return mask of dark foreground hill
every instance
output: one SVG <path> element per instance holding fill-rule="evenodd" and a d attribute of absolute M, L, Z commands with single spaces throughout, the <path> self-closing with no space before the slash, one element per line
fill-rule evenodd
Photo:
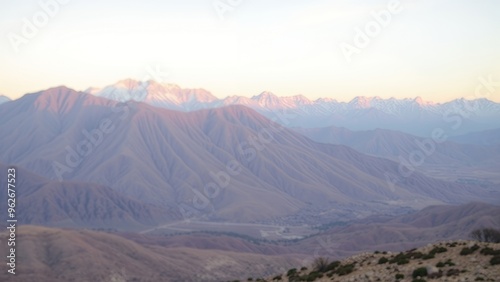
<path fill-rule="evenodd" d="M 500 244 L 486 243 L 471 241 L 449 241 L 431 244 L 426 246 L 397 253 L 385 252 L 364 253 L 350 257 L 341 261 L 333 261 L 326 258 L 318 258 L 313 265 L 306 267 L 288 269 L 290 270 L 259 280 L 262 281 L 343 281 L 349 282 L 356 281 L 360 282 L 381 281 L 412 281 L 416 282 L 435 281 L 499 281 L 500 273 Z"/>

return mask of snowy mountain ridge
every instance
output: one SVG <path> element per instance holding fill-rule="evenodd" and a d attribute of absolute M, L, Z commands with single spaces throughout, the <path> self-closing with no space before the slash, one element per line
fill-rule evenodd
<path fill-rule="evenodd" d="M 143 82 L 130 79 L 126 79 L 102 88 L 91 87 L 84 91 L 93 95 L 123 102 L 131 100 L 145 102 L 153 105 L 176 109 L 181 108 L 186 111 L 199 109 L 187 107 L 186 104 L 191 105 L 197 102 L 200 108 L 209 108 L 237 104 L 261 108 L 269 110 L 294 109 L 303 109 L 314 110 L 321 108 L 327 108 L 333 111 L 341 111 L 374 108 L 388 114 L 393 114 L 417 110 L 424 110 L 434 112 L 447 108 L 452 108 L 456 106 L 463 107 L 467 103 L 472 104 L 472 100 L 458 99 L 444 103 L 436 103 L 424 100 L 420 97 L 399 99 L 394 98 L 384 99 L 378 96 L 372 97 L 358 96 L 347 102 L 340 102 L 331 98 L 320 98 L 312 101 L 303 95 L 281 97 L 267 91 L 261 93 L 250 98 L 242 96 L 230 96 L 223 99 L 218 99 L 208 91 L 203 89 L 185 89 L 175 84 L 158 83 L 152 80 Z M 486 99 L 478 99 L 479 109 L 500 110 L 500 105 Z"/>
<path fill-rule="evenodd" d="M 143 82 L 130 79 L 126 79 L 102 88 L 89 88 L 85 92 L 101 97 L 123 102 L 133 100 L 147 103 L 154 106 L 183 111 L 192 111 L 209 108 L 215 108 L 232 105 L 243 105 L 249 107 L 270 118 L 275 117 L 278 112 L 285 112 L 294 116 L 293 120 L 286 123 L 285 126 L 310 128 L 314 127 L 341 126 L 354 130 L 369 130 L 379 128 L 398 130 L 421 136 L 427 135 L 435 128 L 457 119 L 468 119 L 464 126 L 460 121 L 460 128 L 452 134 L 461 134 L 477 130 L 484 130 L 498 127 L 497 117 L 500 118 L 500 104 L 486 99 L 467 100 L 463 98 L 454 100 L 444 103 L 436 103 L 424 100 L 420 97 L 403 99 L 359 96 L 348 102 L 340 102 L 332 98 L 322 98 L 311 100 L 302 95 L 282 97 L 266 91 L 250 98 L 242 96 L 231 96 L 221 99 L 216 97 L 208 91 L 203 89 L 185 89 L 175 84 L 159 83 L 151 80 Z M 412 124 L 412 128 L 408 128 L 408 124 Z"/>

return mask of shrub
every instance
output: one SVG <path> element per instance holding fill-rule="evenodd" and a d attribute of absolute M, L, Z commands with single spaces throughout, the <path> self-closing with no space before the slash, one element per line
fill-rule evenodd
<path fill-rule="evenodd" d="M 336 268 L 341 265 L 341 262 L 339 261 L 334 261 L 330 263 L 327 267 L 326 271 L 330 271 L 335 269 Z"/>
<path fill-rule="evenodd" d="M 404 277 L 404 274 L 399 273 L 395 275 L 395 279 L 400 280 L 400 279 L 404 279 L 405 275 Z"/>
<path fill-rule="evenodd" d="M 462 256 L 468 255 L 472 253 L 471 249 L 467 248 L 463 248 L 460 253 L 460 255 L 464 255 Z"/>
<path fill-rule="evenodd" d="M 440 268 L 449 265 L 447 266 L 452 266 L 456 265 L 450 260 L 452 259 L 449 259 L 445 262 L 438 262 L 436 265 L 436 267 Z"/>
<path fill-rule="evenodd" d="M 429 254 L 433 254 L 447 252 L 447 249 L 444 247 L 436 247 L 432 249 L 429 253 Z"/>
<path fill-rule="evenodd" d="M 323 272 L 327 271 L 327 269 L 330 263 L 328 259 L 323 257 L 318 257 L 320 258 L 316 258 L 313 263 L 313 268 L 314 270 L 319 272 Z"/>
<path fill-rule="evenodd" d="M 406 259 L 402 259 L 397 262 L 397 265 L 402 265 L 410 263 L 409 262 L 409 260 L 405 258 Z"/>
<path fill-rule="evenodd" d="M 431 253 L 425 255 L 421 258 L 424 260 L 426 260 L 430 259 L 435 258 L 435 255 Z"/>
<path fill-rule="evenodd" d="M 468 255 L 473 253 L 480 248 L 477 244 L 475 245 L 470 248 L 466 247 L 461 250 L 460 255 Z"/>
<path fill-rule="evenodd" d="M 287 275 L 288 277 L 296 274 L 297 273 L 297 269 L 295 268 L 291 268 L 293 269 L 288 270 Z"/>
<path fill-rule="evenodd" d="M 420 276 L 420 277 L 424 277 L 427 276 L 427 269 L 424 267 L 420 267 L 413 271 L 412 276 L 414 278 L 416 278 Z"/>
<path fill-rule="evenodd" d="M 483 248 L 480 252 L 481 254 L 486 255 L 494 255 L 492 256 L 500 255 L 500 250 L 495 250 L 491 248 L 487 247 Z"/>
<path fill-rule="evenodd" d="M 476 277 L 474 281 L 485 281 L 484 278 L 480 277 Z"/>
<path fill-rule="evenodd" d="M 282 275 L 278 275 L 272 278 L 274 279 L 271 280 L 275 281 L 278 281 L 282 280 Z"/>
<path fill-rule="evenodd" d="M 449 269 L 446 274 L 446 276 L 450 277 L 451 276 L 456 276 L 460 274 L 460 271 L 457 269 Z"/>
<path fill-rule="evenodd" d="M 387 258 L 383 257 L 378 260 L 378 264 L 384 264 L 388 262 L 389 260 Z"/>
<path fill-rule="evenodd" d="M 500 264 L 500 255 L 496 255 L 498 256 L 494 256 L 490 261 L 491 266 L 492 265 L 496 265 Z"/>
<path fill-rule="evenodd" d="M 339 266 L 334 272 L 340 276 L 346 275 L 354 271 L 355 263 L 350 263 L 352 264 L 343 265 Z"/>
<path fill-rule="evenodd" d="M 306 280 L 307 281 L 313 281 L 321 277 L 322 277 L 324 276 L 319 273 L 315 271 L 314 271 L 310 273 L 309 274 Z"/>
<path fill-rule="evenodd" d="M 411 255 L 412 258 L 418 259 L 423 257 L 424 255 L 420 252 L 412 252 Z"/>
<path fill-rule="evenodd" d="M 426 280 L 424 279 L 413 279 L 412 282 L 426 282 Z"/>
<path fill-rule="evenodd" d="M 393 264 L 394 263 L 398 263 L 396 264 L 401 265 L 409 263 L 409 259 L 415 254 L 413 253 L 409 253 L 403 254 L 405 253 L 400 253 L 396 256 L 390 260 L 389 259 L 389 263 Z"/>
<path fill-rule="evenodd" d="M 500 243 L 500 230 L 492 229 L 494 228 L 485 228 L 481 229 L 477 229 L 471 232 L 469 236 L 473 239 L 482 242 Z"/>
<path fill-rule="evenodd" d="M 323 277 L 323 274 L 322 274 L 318 272 L 314 271 L 309 274 L 307 275 L 308 274 L 299 277 L 299 280 L 302 281 L 314 281 L 319 278 Z"/>

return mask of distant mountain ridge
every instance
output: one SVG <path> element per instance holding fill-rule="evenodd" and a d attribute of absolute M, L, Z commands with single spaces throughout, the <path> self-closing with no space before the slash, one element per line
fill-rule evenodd
<path fill-rule="evenodd" d="M 500 123 L 498 128 L 484 131 L 480 132 L 474 132 L 463 135 L 457 136 L 452 137 L 452 140 L 458 143 L 468 144 L 487 145 L 500 145 Z"/>
<path fill-rule="evenodd" d="M 398 160 L 399 156 L 408 159 L 410 154 L 416 151 L 424 152 L 429 151 L 425 161 L 428 164 L 438 164 L 449 165 L 457 163 L 480 165 L 486 162 L 490 162 L 499 167 L 500 145 L 495 145 L 493 137 L 488 140 L 492 145 L 481 145 L 462 143 L 458 143 L 454 140 L 457 139 L 467 141 L 466 137 L 457 136 L 455 139 L 447 139 L 439 143 L 434 141 L 431 137 L 425 138 L 390 130 L 380 129 L 365 131 L 352 131 L 348 129 L 331 126 L 323 128 L 294 128 L 294 130 L 318 142 L 332 144 L 345 145 L 353 148 L 363 153 Z M 486 136 L 498 136 L 500 129 L 475 133 L 475 139 L 487 139 Z"/>
<path fill-rule="evenodd" d="M 496 120 L 500 119 L 500 104 L 483 98 L 470 101 L 463 98 L 444 103 L 436 103 L 425 101 L 420 97 L 400 99 L 393 98 L 385 99 L 378 97 L 356 97 L 348 102 L 339 102 L 335 99 L 325 98 L 310 100 L 302 95 L 287 97 L 280 97 L 270 92 L 264 92 L 251 98 L 240 96 L 230 96 L 220 100 L 204 89 L 184 89 L 174 84 L 164 84 L 153 81 L 141 82 L 129 79 L 101 88 L 90 88 L 85 92 L 101 97 L 123 102 L 131 100 L 144 102 L 154 106 L 184 111 L 189 111 L 233 105 L 245 105 L 272 119 L 281 113 L 285 113 L 292 118 L 285 121 L 277 121 L 287 126 L 294 126 L 307 128 L 333 126 L 342 126 L 354 130 L 369 130 L 379 128 L 397 130 L 421 136 L 428 134 L 433 129 L 437 127 L 445 127 L 450 128 L 450 135 L 456 135 L 468 133 L 473 131 L 490 129 L 498 127 Z M 414 125 L 409 128 L 408 124 Z"/>

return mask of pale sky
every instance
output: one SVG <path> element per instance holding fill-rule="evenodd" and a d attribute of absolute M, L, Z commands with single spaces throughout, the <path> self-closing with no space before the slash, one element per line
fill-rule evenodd
<path fill-rule="evenodd" d="M 148 78 L 148 70 L 158 68 L 169 75 L 162 78 L 163 82 L 174 83 L 186 88 L 205 88 L 220 98 L 232 95 L 252 96 L 268 90 L 279 96 L 304 95 L 309 98 L 330 97 L 345 102 L 356 96 L 372 96 L 406 98 L 420 96 L 429 101 L 442 102 L 456 98 L 473 96 L 479 77 L 493 74 L 500 79 L 500 0 L 400 0 L 400 12 L 391 14 L 391 20 L 361 48 L 347 60 L 340 46 L 344 43 L 357 48 L 354 42 L 357 28 L 363 30 L 374 18 L 372 13 L 388 9 L 388 0 L 300 0 L 277 1 L 261 0 L 91 1 L 66 0 L 46 12 L 38 3 L 60 3 L 55 0 L 20 1 L 0 0 L 0 92 L 12 98 L 58 85 L 65 85 L 80 91 L 92 86 L 101 87 L 126 78 L 141 79 Z M 229 10 L 219 14 L 213 4 L 218 3 L 219 7 L 234 4 Z M 500 88 L 489 99 L 500 102 Z M 28 30 L 33 23 L 38 31 Z"/>

